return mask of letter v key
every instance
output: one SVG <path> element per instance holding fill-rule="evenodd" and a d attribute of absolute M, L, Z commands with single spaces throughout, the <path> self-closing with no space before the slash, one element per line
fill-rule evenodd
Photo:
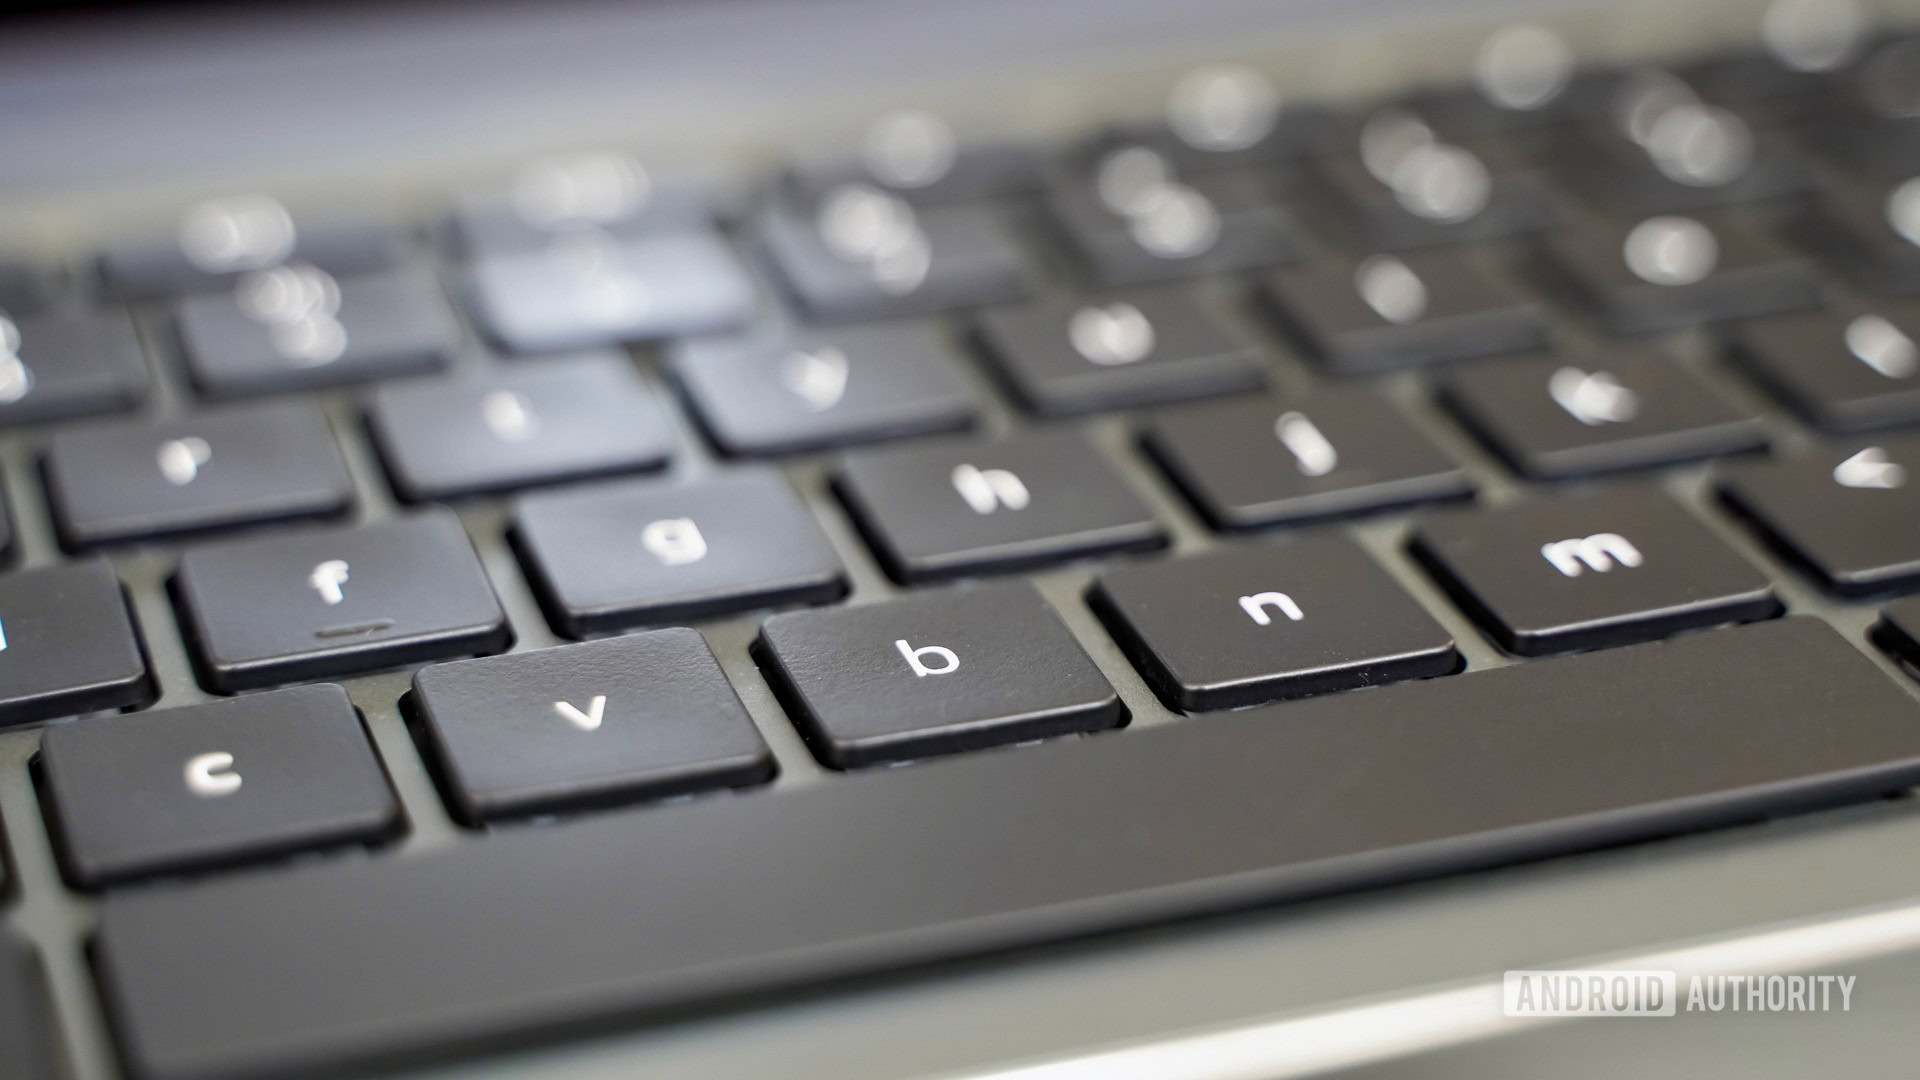
<path fill-rule="evenodd" d="M 567 701 L 554 701 L 554 711 L 584 731 L 595 731 L 601 726 L 607 698 L 603 695 L 596 695 L 591 700 L 588 711 L 583 712 Z"/>

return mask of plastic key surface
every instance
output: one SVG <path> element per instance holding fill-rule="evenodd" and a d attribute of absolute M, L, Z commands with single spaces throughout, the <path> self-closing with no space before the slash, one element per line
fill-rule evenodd
<path fill-rule="evenodd" d="M 0 1065 L 5 1065 L 7 1080 L 56 1080 L 63 1075 L 57 1064 L 54 1023 L 39 962 L 29 946 L 4 928 L 0 928 Z"/>
<path fill-rule="evenodd" d="M 0 726 L 144 704 L 154 696 L 141 644 L 114 568 L 104 558 L 87 560 L 0 576 Z"/>
<path fill-rule="evenodd" d="M 397 823 L 399 810 L 353 706 L 340 686 L 324 685 L 295 688 L 128 717 L 89 718 L 49 728 L 43 739 L 41 757 L 46 798 L 57 817 L 63 866 L 69 878 L 82 886 L 104 885 L 148 874 L 194 869 L 331 844 L 379 839 Z"/>

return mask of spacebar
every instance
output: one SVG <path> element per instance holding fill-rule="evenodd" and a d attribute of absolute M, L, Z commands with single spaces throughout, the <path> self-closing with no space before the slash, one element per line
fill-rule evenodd
<path fill-rule="evenodd" d="M 487 1044 L 761 990 L 1108 929 L 1553 854 L 1868 797 L 1920 783 L 1920 706 L 1824 624 L 1788 619 L 1639 646 L 939 762 L 491 836 L 420 856 L 381 856 L 108 897 L 101 906 L 97 965 L 130 1070 L 148 1078 L 225 1077 L 343 1067 Z"/>

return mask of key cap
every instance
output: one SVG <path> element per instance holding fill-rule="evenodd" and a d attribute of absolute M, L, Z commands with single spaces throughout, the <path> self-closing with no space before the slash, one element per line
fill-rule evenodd
<path fill-rule="evenodd" d="M 1012 301 L 1031 292 L 1032 267 L 993 207 L 963 203 L 917 210 L 903 200 L 867 185 L 846 185 L 827 194 L 814 214 L 777 203 L 767 208 L 754 225 L 757 244 L 800 309 L 811 321 L 829 323 L 915 316 L 956 308 Z"/>
<path fill-rule="evenodd" d="M 676 628 L 527 652 L 430 666 L 416 674 L 412 701 L 427 740 L 444 771 L 456 814 L 469 825 L 516 815 L 577 809 L 756 785 L 772 779 L 775 761 L 698 631 Z"/>
<path fill-rule="evenodd" d="M 1145 505 L 1077 432 L 1060 431 L 989 443 L 954 440 L 848 454 L 838 472 L 835 485 L 891 576 L 902 582 L 922 582 L 975 573 L 1029 568 L 1076 557 L 1159 548 L 1166 536 Z"/>
<path fill-rule="evenodd" d="M 176 304 L 175 317 L 190 375 L 200 392 L 215 399 L 283 392 L 356 381 L 426 373 L 445 367 L 457 344 L 457 332 L 438 282 L 425 268 L 415 267 L 337 278 L 309 265 L 278 267 L 241 276 L 231 291 L 194 295 Z"/>
<path fill-rule="evenodd" d="M 1861 313 L 1817 312 L 1782 316 L 1732 327 L 1728 335 L 1728 357 L 1809 423 L 1829 432 L 1850 433 L 1920 421 L 1920 352 L 1912 335 L 1920 334 L 1920 315 L 1912 305 L 1878 307 Z"/>
<path fill-rule="evenodd" d="M 674 446 L 666 415 L 623 355 L 598 351 L 486 375 L 404 381 L 377 387 L 368 398 L 368 418 L 390 478 L 403 500 L 427 501 L 600 475 L 662 468 Z"/>
<path fill-rule="evenodd" d="M 186 208 L 167 232 L 112 244 L 99 255 L 100 270 L 110 292 L 121 297 L 149 297 L 220 289 L 239 274 L 297 261 L 340 275 L 384 269 L 403 260 L 411 243 L 400 227 L 373 214 L 344 211 L 294 214 L 277 199 L 257 193 L 203 200 Z"/>
<path fill-rule="evenodd" d="M 731 250 L 712 232 L 667 233 L 623 242 L 598 231 L 560 234 L 546 249 L 531 253 L 488 257 L 470 263 L 465 287 L 479 328 L 504 349 L 518 353 L 554 352 L 596 347 L 615 343 L 727 331 L 745 324 L 755 304 L 751 285 Z"/>
<path fill-rule="evenodd" d="M 98 558 L 0 576 L 0 726 L 82 713 L 139 706 L 152 701 L 155 693 L 147 672 L 142 645 L 117 576 L 108 561 Z"/>
<path fill-rule="evenodd" d="M 1833 109 L 1847 75 L 1853 70 L 1850 58 L 1827 70 L 1803 70 L 1789 66 L 1772 49 L 1729 51 L 1686 66 L 1677 73 L 1707 101 L 1729 107 L 1767 127 L 1819 120 Z M 1830 58 L 1818 57 L 1816 63 Z"/>
<path fill-rule="evenodd" d="M 778 331 L 735 338 L 705 338 L 681 342 L 671 357 L 671 372 L 691 400 L 703 430 L 724 453 L 746 456 L 785 454 L 849 444 L 963 430 L 974 424 L 976 406 L 952 344 L 933 327 L 918 322 L 840 328 L 828 333 Z"/>
<path fill-rule="evenodd" d="M 1345 538 L 1328 538 L 1287 545 L 1233 548 L 1201 556 L 1120 569 L 1103 574 L 1087 597 L 1137 667 L 1169 707 L 1189 712 L 1228 709 L 1284 699 L 1452 673 L 1461 665 L 1451 637 L 1363 552 Z"/>
<path fill-rule="evenodd" d="M 1756 316 L 1816 306 L 1818 284 L 1809 260 L 1787 252 L 1733 211 L 1717 210 L 1688 215 L 1668 215 L 1638 219 L 1602 219 L 1571 225 L 1542 235 L 1535 270 L 1572 303 L 1587 310 L 1611 333 L 1634 334 L 1705 322 Z"/>
<path fill-rule="evenodd" d="M 1778 549 L 1828 589 L 1842 596 L 1863 597 L 1903 591 L 1920 583 L 1920 539 L 1911 527 L 1920 509 L 1913 484 L 1920 475 L 1920 440 L 1910 436 L 1884 440 L 1877 444 L 1824 448 L 1806 458 L 1752 464 L 1727 471 L 1719 488 L 1724 499 Z"/>
<path fill-rule="evenodd" d="M 1865 289 L 1891 295 L 1920 294 L 1920 177 L 1904 176 L 1889 182 L 1836 186 L 1822 197 L 1802 200 L 1783 224 L 1784 231 L 1795 243 L 1821 256 L 1828 265 Z"/>
<path fill-rule="evenodd" d="M 1515 142 L 1481 137 L 1459 145 L 1436 140 L 1430 129 L 1407 126 L 1424 122 L 1402 110 L 1384 110 L 1362 127 L 1361 147 L 1398 129 L 1411 137 L 1402 152 L 1384 155 L 1376 149 L 1372 157 L 1385 176 L 1376 176 L 1362 156 L 1350 154 L 1318 160 L 1307 176 L 1322 201 L 1336 214 L 1341 232 L 1365 252 L 1394 252 L 1428 246 L 1490 240 L 1534 232 L 1550 226 L 1564 216 L 1563 198 Z"/>
<path fill-rule="evenodd" d="M 40 311 L 49 304 L 60 290 L 58 275 L 49 267 L 29 258 L 16 257 L 9 253 L 0 255 L 0 310 L 18 316 Z"/>
<path fill-rule="evenodd" d="M 1766 445 L 1759 418 L 1734 406 L 1687 368 L 1650 348 L 1614 348 L 1601 354 L 1518 358 L 1483 363 L 1448 373 L 1441 388 L 1442 398 L 1474 432 L 1519 473 L 1534 478 L 1560 479 L 1756 450 Z"/>
<path fill-rule="evenodd" d="M 1156 412 L 1143 434 L 1146 448 L 1214 529 L 1242 530 L 1470 496 L 1474 488 L 1466 473 L 1369 387 L 1322 386 L 1307 393 L 1278 399 L 1250 398 Z"/>
<path fill-rule="evenodd" d="M 1851 172 L 1882 178 L 1910 176 L 1920 171 L 1920 155 L 1912 145 L 1915 132 L 1915 74 L 1920 71 L 1920 48 L 1910 36 L 1901 36 L 1879 45 L 1845 78 L 1831 110 L 1816 123 L 1807 125 L 1802 136 L 1806 144 Z"/>
<path fill-rule="evenodd" d="M 562 633 L 577 637 L 639 626 L 695 621 L 755 608 L 832 602 L 847 591 L 842 567 L 811 514 L 778 472 L 734 472 L 690 486 L 639 482 L 541 494 L 522 499 L 515 513 L 512 535 L 553 625 Z"/>
<path fill-rule="evenodd" d="M 1614 129 L 1566 132 L 1557 142 L 1554 158 L 1558 180 L 1584 199 L 1617 213 L 1639 217 L 1692 211 L 1711 206 L 1782 199 L 1808 190 L 1813 180 L 1802 151 L 1786 143 L 1783 131 L 1753 130 L 1737 116 L 1698 102 L 1673 106 L 1652 122 L 1642 146 Z M 1724 137 L 1708 133 L 1716 125 L 1731 124 L 1734 130 Z"/>
<path fill-rule="evenodd" d="M 1127 713 L 1110 685 L 1038 593 L 1025 583 L 1009 583 L 975 589 L 949 589 L 879 604 L 776 615 L 764 622 L 757 646 L 763 662 L 780 685 L 787 708 L 817 757 L 831 767 L 844 769 L 926 757 L 1119 726 Z"/>
<path fill-rule="evenodd" d="M 1086 301 L 1057 298 L 986 310 L 977 320 L 974 333 L 1024 406 L 1042 415 L 1056 416 L 1123 408 L 1256 389 L 1264 384 L 1264 364 L 1249 342 L 1227 328 L 1186 289 L 1162 287 L 1112 294 Z"/>
<path fill-rule="evenodd" d="M 690 185 L 657 176 L 634 157 L 620 152 L 592 151 L 581 153 L 546 155 L 525 162 L 501 183 L 464 192 L 457 198 L 448 225 L 453 247 L 468 259 L 537 252 L 550 246 L 558 235 L 596 230 L 624 242 L 660 234 L 698 231 L 712 227 L 714 214 L 707 198 Z"/>
<path fill-rule="evenodd" d="M 0 424 L 16 424 L 132 409 L 146 397 L 149 385 L 147 369 L 133 325 L 124 312 L 68 310 L 27 316 L 11 316 L 0 310 Z"/>
<path fill-rule="evenodd" d="M 1920 664 L 1920 597 L 1907 597 L 1890 603 L 1883 608 L 1879 619 L 1871 631 L 1873 639 L 1885 649 L 1906 661 L 1909 665 Z"/>
<path fill-rule="evenodd" d="M 1171 96 L 1181 99 L 1173 108 L 1182 112 L 1180 119 L 1119 123 L 1096 135 L 1076 152 L 1081 159 L 1096 160 L 1103 151 L 1144 146 L 1162 157 L 1181 175 L 1269 166 L 1336 152 L 1348 129 L 1340 112 L 1327 106 L 1304 100 L 1283 100 L 1265 116 L 1258 115 L 1265 106 L 1253 99 L 1270 94 L 1273 88 L 1246 85 L 1243 71 L 1218 72 L 1202 69 L 1181 80 Z M 1210 93 L 1213 103 L 1233 99 L 1219 114 L 1206 115 Z"/>
<path fill-rule="evenodd" d="M 352 1068 L 591 1022 L 679 1012 L 689 1005 L 1073 936 L 1570 853 L 1876 797 L 1920 781 L 1920 733 L 1914 702 L 1851 644 L 1812 619 L 1786 619 L 1661 642 L 1290 703 L 1254 711 L 946 760 L 671 809 L 610 814 L 418 853 L 109 895 L 101 905 L 97 950 L 103 991 L 131 1072 L 156 1080 L 238 1073 Z M 822 867 L 885 866 L 885 886 Z"/>
<path fill-rule="evenodd" d="M 321 684 L 148 713 L 136 718 L 93 718 L 47 728 L 39 757 L 44 788 L 55 817 L 63 870 L 72 883 L 90 889 L 143 877 L 254 861 L 299 850 L 381 840 L 398 828 L 399 809 L 351 702 L 341 687 Z"/>
<path fill-rule="evenodd" d="M 1412 549 L 1463 607 L 1510 653 L 1536 655 L 1637 643 L 1691 629 L 1774 617 L 1782 610 L 1766 578 L 1666 496 L 1653 490 L 1624 489 L 1588 497 L 1548 499 L 1465 513 L 1436 515 L 1421 524 Z"/>
<path fill-rule="evenodd" d="M 1350 260 L 1330 258 L 1276 271 L 1267 277 L 1262 295 L 1275 316 L 1308 354 L 1336 374 L 1370 373 L 1413 365 L 1545 348 L 1548 338 L 1542 305 L 1504 278 L 1487 271 L 1465 252 L 1444 249 Z"/>
<path fill-rule="evenodd" d="M 1258 172 L 1217 171 L 1176 179 L 1165 156 L 1136 145 L 1117 147 L 1049 184 L 1048 207 L 1061 238 L 1087 276 L 1101 285 L 1122 286 L 1267 266 L 1299 259 L 1306 247 L 1305 233 L 1295 214 L 1282 204 L 1285 182 Z"/>
<path fill-rule="evenodd" d="M 29 944 L 5 929 L 0 929 L 0 1046 L 6 1047 L 9 1076 L 13 1080 L 57 1080 L 64 1075 L 57 1058 L 55 1021 L 51 1011 L 39 960 Z"/>
<path fill-rule="evenodd" d="M 43 465 L 61 542 L 71 548 L 174 535 L 258 522 L 334 516 L 352 506 L 353 490 L 325 416 L 309 402 L 282 402 L 231 408 L 161 421 L 110 421 L 59 430 L 49 439 Z"/>
<path fill-rule="evenodd" d="M 485 574 L 456 516 L 443 509 L 356 527 L 299 530 L 199 545 L 182 556 L 173 584 L 203 682 L 219 692 L 233 692 L 301 680 L 327 678 L 428 661 L 504 650 L 512 636 Z"/>
<path fill-rule="evenodd" d="M 779 192 L 795 206 L 814 208 L 835 189 L 851 183 L 872 185 L 918 206 L 997 198 L 1034 190 L 1041 183 L 1040 156 L 1032 145 L 1016 140 L 962 142 L 949 124 L 937 115 L 916 110 L 900 110 L 877 117 L 863 132 L 858 152 L 806 157 L 791 164 L 778 176 Z"/>

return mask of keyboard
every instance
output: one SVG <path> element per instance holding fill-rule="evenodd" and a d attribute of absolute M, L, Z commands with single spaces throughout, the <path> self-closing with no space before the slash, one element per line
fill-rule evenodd
<path fill-rule="evenodd" d="M 1920 784 L 1920 381 L 1920 196 L 1912 111 L 1885 96 L 1920 56 L 1893 35 L 1818 62 L 1788 46 L 1577 71 L 1538 27 L 1491 32 L 1476 79 L 1374 101 L 1281 102 L 1257 70 L 1208 66 L 1177 81 L 1166 119 L 1123 118 L 1058 145 L 957 133 L 931 112 L 882 114 L 856 149 L 795 156 L 741 204 L 621 151 L 539 157 L 504 176 L 451 185 L 429 214 L 216 192 L 66 265 L 28 254 L 0 260 L 0 768 L 0 1038 L 12 1079 L 68 1075 L 51 971 L 85 972 L 124 1075 L 155 1080 L 354 1074 L 676 1017 L 895 970 L 1879 801 Z M 34 914 L 78 911 L 68 934 Z"/>

